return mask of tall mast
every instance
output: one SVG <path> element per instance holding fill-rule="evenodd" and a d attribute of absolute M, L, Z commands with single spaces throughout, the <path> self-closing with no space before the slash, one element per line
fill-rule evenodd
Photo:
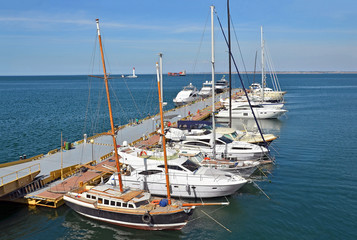
<path fill-rule="evenodd" d="M 161 96 L 163 103 L 164 106 L 164 102 L 163 87 L 163 71 L 162 60 L 163 54 L 161 53 L 159 53 L 159 62 L 160 66 L 159 64 L 160 70 L 160 78 L 161 92 Z"/>
<path fill-rule="evenodd" d="M 228 44 L 229 62 L 229 123 L 228 128 L 229 126 L 231 129 L 232 124 L 232 100 L 231 98 L 232 94 L 232 90 L 231 65 L 231 44 L 230 27 L 230 13 L 229 4 L 229 0 L 227 0 L 227 9 L 228 27 Z"/>
<path fill-rule="evenodd" d="M 265 79 L 265 70 L 264 53 L 264 47 L 263 32 L 263 28 L 261 25 L 261 56 L 262 72 L 261 70 L 262 78 L 261 94 L 261 98 L 263 102 L 264 100 L 264 95 Z"/>
<path fill-rule="evenodd" d="M 102 62 L 103 65 L 104 79 L 106 90 L 108 106 L 110 119 L 111 129 L 111 134 L 113 139 L 114 151 L 115 159 L 118 175 L 118 176 L 120 191 L 123 192 L 123 188 L 120 170 L 119 159 L 118 153 L 117 150 L 117 145 L 115 136 L 115 132 L 111 106 L 109 90 L 108 84 L 108 80 L 106 70 L 104 55 L 103 51 L 102 44 L 101 36 L 99 26 L 99 19 L 96 19 L 97 29 L 98 36 L 101 54 Z"/>
<path fill-rule="evenodd" d="M 167 161 L 166 144 L 166 140 L 164 132 L 164 127 L 163 110 L 163 106 L 162 108 L 163 102 L 161 94 L 160 79 L 160 75 L 159 64 L 157 63 L 156 62 L 157 78 L 158 87 L 159 101 L 160 110 L 161 126 L 162 141 L 164 157 L 165 168 L 166 184 L 167 192 L 168 204 L 171 205 L 171 201 L 170 188 Z"/>
<path fill-rule="evenodd" d="M 213 156 L 214 160 L 216 156 L 215 143 L 216 139 L 215 124 L 215 114 L 214 116 L 215 108 L 215 67 L 214 62 L 215 64 L 214 47 L 214 6 L 210 6 L 211 10 L 211 53 L 212 73 L 212 124 L 213 132 L 212 130 L 213 146 Z"/>

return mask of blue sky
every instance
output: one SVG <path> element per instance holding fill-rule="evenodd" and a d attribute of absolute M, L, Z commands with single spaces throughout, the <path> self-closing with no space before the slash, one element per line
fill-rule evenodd
<path fill-rule="evenodd" d="M 209 6 L 213 3 L 226 31 L 226 0 L 171 0 L 138 1 L 106 0 L 100 1 L 84 0 L 68 1 L 36 0 L 26 1 L 13 0 L 1 2 L 0 15 L 0 75 L 53 75 L 88 74 L 93 72 L 91 60 L 95 52 L 96 30 L 95 19 L 99 18 L 109 72 L 115 74 L 130 73 L 134 65 L 138 74 L 155 73 L 154 65 L 159 52 L 164 53 L 164 71 L 177 72 L 183 70 L 196 73 L 210 71 L 210 49 Z M 264 26 L 264 37 L 276 70 L 281 71 L 357 71 L 357 2 L 353 0 L 241 0 L 231 0 L 231 15 L 233 22 L 232 39 L 233 53 L 239 64 L 240 70 L 244 69 L 238 49 L 235 35 L 237 35 L 245 65 L 247 70 L 253 70 L 255 53 L 260 47 L 260 26 Z M 216 71 L 227 71 L 227 59 L 226 46 L 216 20 L 215 30 L 216 46 Z M 96 52 L 96 62 L 100 55 Z"/>

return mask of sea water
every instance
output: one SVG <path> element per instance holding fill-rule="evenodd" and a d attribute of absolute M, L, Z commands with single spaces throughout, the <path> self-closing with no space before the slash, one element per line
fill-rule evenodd
<path fill-rule="evenodd" d="M 271 149 L 276 158 L 276 164 L 271 166 L 266 180 L 255 182 L 269 198 L 250 183 L 228 198 L 230 205 L 225 207 L 209 207 L 197 208 L 190 222 L 180 231 L 167 231 L 151 232 L 129 229 L 100 222 L 81 216 L 65 206 L 55 209 L 50 209 L 41 207 L 31 208 L 23 205 L 4 203 L 0 204 L 0 222 L 1 230 L 0 239 L 213 239 L 357 239 L 357 162 L 355 141 L 357 133 L 357 74 L 287 74 L 278 76 L 282 89 L 287 91 L 285 98 L 288 113 L 278 120 L 270 120 L 260 121 L 265 132 L 280 135 L 273 143 Z M 83 134 L 92 135 L 109 129 L 105 90 L 101 79 L 90 79 L 86 76 L 15 76 L 11 77 L 0 77 L 0 163 L 18 160 L 21 155 L 25 154 L 30 157 L 58 148 L 61 142 L 61 132 L 65 140 L 72 142 L 83 138 Z M 155 75 L 142 75 L 135 79 L 111 78 L 110 82 L 115 124 L 120 125 L 158 113 L 157 87 Z M 172 99 L 183 87 L 191 82 L 200 89 L 203 82 L 210 79 L 210 74 L 181 77 L 164 77 L 164 100 L 169 104 L 164 108 L 169 109 L 173 107 Z M 234 87 L 242 87 L 237 76 L 233 76 Z M 244 76 L 245 85 L 251 83 L 252 76 Z M 233 126 L 240 128 L 243 124 L 235 119 Z M 255 128 L 250 122 L 244 122 L 244 127 Z M 203 214 L 202 210 L 213 217 L 215 221 Z"/>

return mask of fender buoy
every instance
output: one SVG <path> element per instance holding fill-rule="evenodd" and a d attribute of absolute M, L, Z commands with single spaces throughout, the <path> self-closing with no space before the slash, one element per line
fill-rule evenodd
<path fill-rule="evenodd" d="M 144 155 L 147 156 L 147 155 L 146 151 L 141 151 L 140 154 L 140 156 Z"/>
<path fill-rule="evenodd" d="M 149 213 L 145 213 L 142 217 L 142 221 L 145 223 L 150 223 L 151 221 L 151 215 Z"/>
<path fill-rule="evenodd" d="M 209 157 L 205 157 L 204 160 L 210 160 L 210 158 Z"/>
<path fill-rule="evenodd" d="M 154 200 L 150 203 L 153 204 L 158 205 L 160 202 L 160 200 Z"/>

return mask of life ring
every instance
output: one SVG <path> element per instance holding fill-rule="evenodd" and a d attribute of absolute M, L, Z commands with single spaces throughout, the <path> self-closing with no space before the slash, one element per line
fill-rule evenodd
<path fill-rule="evenodd" d="M 149 213 L 145 213 L 142 217 L 142 221 L 145 223 L 150 223 L 151 221 L 151 215 Z"/>
<path fill-rule="evenodd" d="M 150 203 L 153 204 L 158 205 L 160 202 L 160 200 L 154 200 Z"/>
<path fill-rule="evenodd" d="M 140 152 L 140 156 L 144 155 L 147 156 L 146 150 L 145 152 L 144 150 Z"/>

